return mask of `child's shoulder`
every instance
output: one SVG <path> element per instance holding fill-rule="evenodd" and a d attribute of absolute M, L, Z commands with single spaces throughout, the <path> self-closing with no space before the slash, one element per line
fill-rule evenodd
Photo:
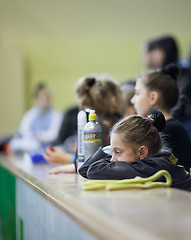
<path fill-rule="evenodd" d="M 162 152 L 153 155 L 147 156 L 145 159 L 141 160 L 142 163 L 148 165 L 159 168 L 165 166 L 163 165 L 167 165 L 172 164 L 170 163 L 176 164 L 178 160 L 173 154 L 174 153 L 172 153 L 168 151 L 160 151 Z"/>

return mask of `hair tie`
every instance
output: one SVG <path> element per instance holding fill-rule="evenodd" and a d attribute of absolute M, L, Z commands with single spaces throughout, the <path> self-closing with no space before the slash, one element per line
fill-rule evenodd
<path fill-rule="evenodd" d="M 96 83 L 96 79 L 94 78 L 87 78 L 86 81 L 86 86 L 85 90 L 88 91 L 89 91 L 90 88 Z"/>
<path fill-rule="evenodd" d="M 93 87 L 92 86 L 96 85 L 95 84 L 98 86 L 102 85 L 101 84 L 101 81 L 99 79 L 93 78 L 87 78 L 86 82 L 87 80 L 86 91 L 87 91 L 91 90 L 89 89 Z"/>
<path fill-rule="evenodd" d="M 149 115 L 146 119 L 153 125 L 154 123 L 154 119 L 150 116 Z"/>

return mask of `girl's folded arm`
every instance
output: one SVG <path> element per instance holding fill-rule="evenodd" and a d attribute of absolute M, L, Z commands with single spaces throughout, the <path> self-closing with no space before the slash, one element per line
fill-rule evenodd
<path fill-rule="evenodd" d="M 111 162 L 106 158 L 101 160 L 100 160 L 90 165 L 88 169 L 87 170 L 86 177 L 90 179 L 113 179 L 117 180 L 134 178 L 134 177 L 142 175 L 139 171 L 140 170 L 138 164 L 135 168 L 131 163 L 128 163 L 120 161 Z"/>
<path fill-rule="evenodd" d="M 111 157 L 111 156 L 105 153 L 102 149 L 103 148 L 99 148 L 92 157 L 88 158 L 81 167 L 80 166 L 79 172 L 83 177 L 87 178 L 87 173 L 89 166 L 95 162 L 99 161 L 101 159 L 106 158 L 110 159 Z"/>

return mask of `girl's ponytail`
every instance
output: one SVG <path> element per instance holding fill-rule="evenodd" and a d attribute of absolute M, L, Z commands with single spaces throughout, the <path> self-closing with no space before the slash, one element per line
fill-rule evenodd
<path fill-rule="evenodd" d="M 170 64 L 168 65 L 167 65 L 163 68 L 161 70 L 162 73 L 166 75 L 169 75 L 172 79 L 177 80 L 178 77 L 180 73 L 180 70 L 176 64 Z"/>

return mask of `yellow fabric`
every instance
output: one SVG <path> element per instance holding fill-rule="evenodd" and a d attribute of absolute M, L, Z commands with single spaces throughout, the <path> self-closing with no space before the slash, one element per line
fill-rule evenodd
<path fill-rule="evenodd" d="M 136 177 L 132 179 L 116 180 L 89 180 L 85 182 L 82 183 L 82 190 L 92 190 L 103 189 L 105 188 L 107 190 L 118 190 L 136 188 L 147 188 L 166 187 L 170 187 L 172 183 L 171 175 L 170 175 L 168 171 L 164 170 L 161 170 L 149 177 L 148 178 Z M 166 180 L 166 182 L 153 182 L 162 176 L 164 176 Z"/>

